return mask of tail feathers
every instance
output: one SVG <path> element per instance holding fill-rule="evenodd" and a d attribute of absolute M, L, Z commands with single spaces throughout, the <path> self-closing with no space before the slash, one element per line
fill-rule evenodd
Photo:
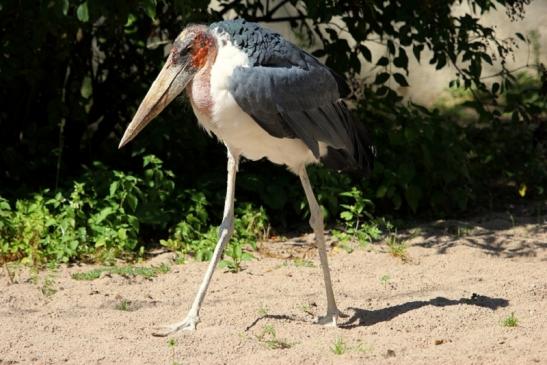
<path fill-rule="evenodd" d="M 330 168 L 341 171 L 354 171 L 366 176 L 371 173 L 376 155 L 376 150 L 369 136 L 368 132 L 362 123 L 357 122 L 352 119 L 349 110 L 346 109 L 345 125 L 353 146 L 347 146 L 347 148 L 338 148 L 328 147 L 327 153 L 320 158 L 324 165 Z"/>

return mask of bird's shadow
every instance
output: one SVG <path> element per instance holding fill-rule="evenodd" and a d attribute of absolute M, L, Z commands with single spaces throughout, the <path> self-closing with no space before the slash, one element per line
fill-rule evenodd
<path fill-rule="evenodd" d="M 368 310 L 352 307 L 347 308 L 354 313 L 345 322 L 339 323 L 339 327 L 345 329 L 349 329 L 361 326 L 371 326 L 383 322 L 387 322 L 400 315 L 426 306 L 443 307 L 466 304 L 495 310 L 501 307 L 508 307 L 509 301 L 503 298 L 494 298 L 474 293 L 470 298 L 450 299 L 442 297 L 438 297 L 425 301 L 412 301 L 376 310 Z M 255 319 L 244 331 L 248 331 L 263 319 L 270 319 L 296 321 L 301 320 L 293 316 L 267 314 Z"/>
<path fill-rule="evenodd" d="M 472 298 L 450 299 L 442 297 L 438 297 L 425 301 L 413 301 L 375 310 L 368 310 L 352 307 L 347 308 L 355 313 L 345 322 L 338 324 L 340 328 L 348 329 L 360 326 L 371 326 L 381 322 L 385 322 L 391 320 L 396 317 L 407 312 L 421 308 L 429 305 L 439 307 L 444 307 L 463 304 L 476 306 L 495 310 L 499 308 L 508 306 L 509 300 L 502 298 L 494 298 L 473 293 Z"/>
<path fill-rule="evenodd" d="M 281 315 L 265 314 L 255 319 L 250 325 L 246 327 L 245 331 L 249 331 L 251 329 L 260 321 L 264 319 L 286 320 L 293 321 L 297 321 L 299 320 L 295 317 L 286 315 Z"/>

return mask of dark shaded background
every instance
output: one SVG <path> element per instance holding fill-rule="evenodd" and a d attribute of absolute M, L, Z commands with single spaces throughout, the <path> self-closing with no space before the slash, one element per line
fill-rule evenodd
<path fill-rule="evenodd" d="M 185 98 L 174 101 L 129 147 L 117 151 L 119 138 L 163 62 L 165 49 L 187 23 L 208 23 L 236 14 L 249 20 L 290 24 L 301 40 L 334 69 L 348 77 L 355 91 L 352 102 L 358 121 L 367 125 L 379 149 L 378 163 L 370 180 L 341 175 L 321 169 L 311 171 L 322 203 L 336 217 L 339 193 L 356 186 L 375 203 L 377 213 L 445 216 L 480 208 L 491 209 L 498 201 L 545 197 L 545 68 L 540 64 L 530 67 L 530 77 L 519 76 L 506 70 L 503 62 L 517 42 L 526 43 L 526 35 L 516 34 L 513 43 L 500 42 L 491 28 L 481 25 L 479 14 L 493 10 L 493 5 L 506 8 L 509 18 L 523 16 L 527 0 L 469 0 L 476 13 L 454 16 L 449 9 L 461 1 L 323 1 L 220 1 L 217 10 L 208 10 L 208 1 L 104 0 L 85 1 L 65 0 L 35 1 L 5 0 L 0 3 L 0 104 L 0 195 L 14 201 L 46 188 L 52 191 L 67 189 L 98 161 L 110 169 L 137 171 L 142 168 L 142 155 L 156 154 L 176 176 L 177 188 L 193 187 L 206 192 L 215 205 L 220 205 L 224 190 L 225 152 L 223 146 L 200 130 Z M 288 217 L 302 214 L 302 193 L 294 187 L 297 179 L 281 167 L 263 162 L 242 164 L 238 187 L 238 199 L 266 206 L 274 223 L 285 225 Z M 439 69 L 453 65 L 460 73 L 451 85 L 468 93 L 458 110 L 431 110 L 403 102 L 394 86 L 406 86 L 409 56 L 434 65 Z M 482 64 L 498 63 L 500 74 L 493 84 L 483 84 Z M 370 80 L 358 80 L 361 64 L 359 57 L 375 63 L 376 77 Z M 372 54 L 365 44 L 372 39 L 385 45 L 383 54 Z M 338 36 L 346 31 L 358 43 L 352 47 Z M 432 50 L 432 57 L 424 60 L 423 49 Z M 334 16 L 341 20 L 345 27 L 333 23 Z"/>

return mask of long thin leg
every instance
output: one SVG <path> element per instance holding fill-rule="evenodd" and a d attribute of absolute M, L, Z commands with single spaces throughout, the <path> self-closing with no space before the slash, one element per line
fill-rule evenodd
<path fill-rule="evenodd" d="M 310 209 L 310 225 L 313 229 L 318 250 L 324 278 L 327 300 L 327 312 L 325 316 L 318 318 L 317 323 L 336 326 L 338 317 L 340 313 L 336 305 L 329 270 L 324 237 L 324 224 L 321 209 L 314 195 L 305 167 L 303 167 L 299 174 L 300 179 L 307 198 Z"/>
<path fill-rule="evenodd" d="M 235 183 L 239 159 L 239 155 L 234 153 L 228 147 L 228 167 L 227 190 L 222 223 L 219 228 L 219 238 L 207 270 L 198 291 L 191 308 L 186 317 L 183 321 L 170 325 L 152 334 L 156 336 L 166 336 L 178 330 L 195 330 L 196 326 L 199 322 L 199 311 L 214 271 L 220 259 L 221 255 L 233 232 L 234 212 Z"/>

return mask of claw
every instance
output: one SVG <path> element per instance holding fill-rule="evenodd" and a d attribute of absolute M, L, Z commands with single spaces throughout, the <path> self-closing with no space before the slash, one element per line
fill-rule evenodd
<path fill-rule="evenodd" d="M 199 323 L 199 318 L 196 316 L 188 316 L 186 319 L 178 323 L 154 329 L 151 335 L 158 337 L 164 337 L 174 333 L 181 330 L 186 331 L 194 331 L 196 328 L 198 321 Z"/>
<path fill-rule="evenodd" d="M 328 314 L 326 315 L 317 317 L 314 323 L 322 325 L 328 327 L 337 327 L 337 321 L 338 315 L 336 314 Z"/>
<path fill-rule="evenodd" d="M 324 316 L 320 316 L 315 319 L 314 323 L 322 325 L 329 327 L 338 327 L 338 318 L 345 318 L 349 316 L 345 314 L 336 309 L 335 311 L 330 311 Z"/>

